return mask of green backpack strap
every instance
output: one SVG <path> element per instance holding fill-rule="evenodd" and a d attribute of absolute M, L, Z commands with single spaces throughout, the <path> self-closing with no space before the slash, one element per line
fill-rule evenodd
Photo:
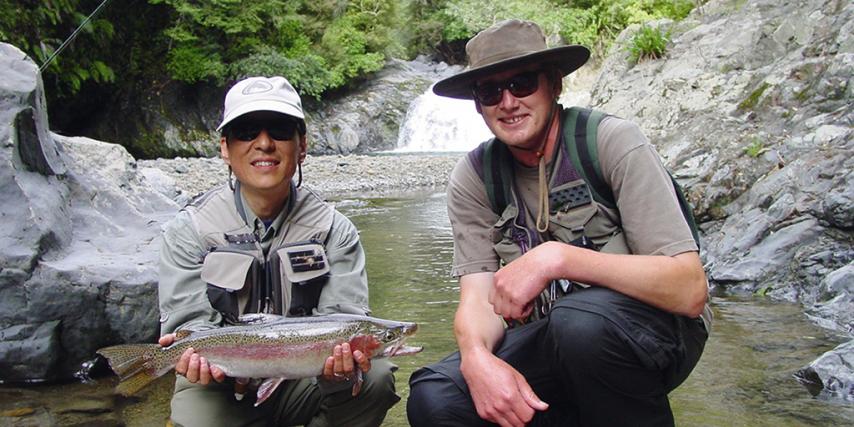
<path fill-rule="evenodd" d="M 591 189 L 594 199 L 599 203 L 612 209 L 616 209 L 616 203 L 610 186 L 604 181 L 598 157 L 598 148 L 597 144 L 598 126 L 601 121 L 606 115 L 599 111 L 571 106 L 566 113 L 567 115 L 564 121 L 564 139 L 572 164 Z"/>
<path fill-rule="evenodd" d="M 493 210 L 496 214 L 500 216 L 508 204 L 512 197 L 511 188 L 513 181 L 512 172 L 513 174 L 512 156 L 506 145 L 493 138 L 484 143 L 482 157 L 482 167 L 483 179 L 487 195 Z"/>
<path fill-rule="evenodd" d="M 616 204 L 611 187 L 605 182 L 598 157 L 598 127 L 601 121 L 607 115 L 599 111 L 577 107 L 571 107 L 565 112 L 566 116 L 564 120 L 564 140 L 573 165 L 590 188 L 594 199 L 599 203 L 612 209 L 616 209 Z M 698 229 L 690 204 L 687 200 L 681 187 L 671 174 L 667 171 L 676 193 L 683 216 L 688 224 L 695 241 L 699 249 L 700 243 Z"/>

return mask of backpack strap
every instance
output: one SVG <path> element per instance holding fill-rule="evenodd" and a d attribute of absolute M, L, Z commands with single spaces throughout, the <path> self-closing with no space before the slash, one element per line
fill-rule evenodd
<path fill-rule="evenodd" d="M 565 119 L 564 134 L 564 140 L 573 165 L 590 188 L 594 199 L 599 203 L 613 209 L 617 208 L 611 188 L 604 180 L 599 161 L 597 140 L 598 136 L 598 125 L 606 115 L 599 111 L 576 107 L 571 107 L 568 111 Z"/>
<path fill-rule="evenodd" d="M 591 189 L 594 199 L 601 204 L 612 209 L 617 207 L 611 187 L 605 182 L 598 156 L 598 127 L 600 123 L 607 115 L 599 111 L 571 106 L 567 113 L 564 129 L 564 138 L 572 163 Z M 669 171 L 667 171 L 673 186 L 684 218 L 690 229 L 695 242 L 699 249 L 700 243 L 698 229 L 691 207 L 681 187 Z"/>
<path fill-rule="evenodd" d="M 506 145 L 493 138 L 483 143 L 469 154 L 469 158 L 484 183 L 487 195 L 493 211 L 498 215 L 502 214 L 512 197 L 511 188 L 513 180 L 512 174 L 513 172 L 512 157 Z"/>

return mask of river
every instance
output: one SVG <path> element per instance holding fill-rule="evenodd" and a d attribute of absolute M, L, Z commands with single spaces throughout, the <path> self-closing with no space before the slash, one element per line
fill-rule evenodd
<path fill-rule="evenodd" d="M 670 396 L 678 426 L 818 426 L 851 425 L 854 420 L 854 406 L 839 404 L 812 397 L 792 376 L 795 371 L 838 343 L 839 339 L 809 322 L 799 306 L 772 302 L 762 299 L 713 298 L 716 320 L 713 332 L 700 363 L 688 380 Z M 451 325 L 458 295 L 457 282 L 448 276 L 452 253 L 452 240 L 443 193 L 431 192 L 383 198 L 348 198 L 335 201 L 338 209 L 350 217 L 359 229 L 368 260 L 367 267 L 371 290 L 371 305 L 377 317 L 419 322 L 419 332 L 409 343 L 424 346 L 423 353 L 398 358 L 397 387 L 403 400 L 390 411 L 384 426 L 406 426 L 405 409 L 409 375 L 419 367 L 437 360 L 455 349 Z M 0 416 L 0 425 L 63 425 L 103 417 L 105 412 L 114 412 L 111 418 L 130 426 L 165 425 L 173 375 L 169 374 L 135 397 L 128 399 L 110 395 L 115 378 L 101 378 L 89 383 L 33 386 L 24 389 L 0 387 L 0 402 L 28 398 L 44 407 L 33 407 L 34 414 L 17 418 Z"/>

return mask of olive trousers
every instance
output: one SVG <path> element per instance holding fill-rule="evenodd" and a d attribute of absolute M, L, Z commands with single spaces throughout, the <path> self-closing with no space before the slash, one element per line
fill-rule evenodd
<path fill-rule="evenodd" d="M 182 376 L 178 376 L 171 404 L 171 421 L 176 426 L 290 426 L 303 425 L 313 427 L 336 426 L 380 426 L 387 412 L 401 398 L 396 394 L 393 373 L 398 368 L 387 359 L 375 359 L 370 370 L 365 375 L 360 393 L 354 398 L 350 387 L 324 395 L 314 378 L 284 381 L 268 400 L 255 408 L 255 394 L 249 391 L 241 401 L 235 400 L 233 379 L 204 386 L 190 383 Z"/>
<path fill-rule="evenodd" d="M 699 360 L 708 335 L 701 319 L 692 319 L 668 313 L 606 288 L 593 287 L 573 291 L 559 300 L 546 318 L 507 331 L 495 354 L 520 372 L 540 398 L 550 405 L 546 412 L 537 412 L 529 426 L 672 426 L 674 421 L 667 394 L 684 381 Z M 408 420 L 412 426 L 483 426 L 492 425 L 478 416 L 465 381 L 460 371 L 460 356 L 458 351 L 439 362 L 414 372 L 410 379 L 410 396 L 407 403 Z"/>

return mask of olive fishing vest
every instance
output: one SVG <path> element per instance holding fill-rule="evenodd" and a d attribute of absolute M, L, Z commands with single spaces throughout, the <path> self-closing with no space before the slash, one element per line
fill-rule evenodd
<path fill-rule="evenodd" d="M 598 160 L 597 129 L 605 114 L 597 111 L 576 107 L 561 110 L 559 138 L 551 165 L 551 172 L 548 184 L 549 222 L 547 231 L 541 235 L 536 229 L 536 225 L 515 185 L 513 158 L 507 146 L 494 138 L 483 143 L 468 154 L 468 160 L 483 183 L 493 211 L 500 216 L 494 226 L 493 248 L 504 264 L 508 264 L 545 240 L 558 241 L 606 253 L 631 254 L 625 238 L 611 188 L 603 179 Z M 572 289 L 573 284 L 565 279 L 549 285 L 535 302 L 535 309 L 528 320 L 534 320 L 547 314 L 552 302 Z M 699 247 L 699 238 L 691 209 L 678 184 L 671 176 L 683 214 Z"/>
<path fill-rule="evenodd" d="M 212 306 L 223 315 L 227 322 L 235 322 L 238 316 L 247 313 L 270 313 L 291 316 L 310 315 L 317 306 L 321 290 L 328 277 L 329 266 L 324 245 L 333 221 L 335 211 L 310 190 L 298 189 L 292 184 L 286 208 L 287 215 L 266 254 L 261 246 L 260 239 L 247 224 L 246 216 L 238 195 L 240 190 L 239 182 L 233 191 L 224 185 L 206 193 L 186 207 L 194 226 L 208 249 L 203 261 L 201 277 L 207 284 L 207 294 Z"/>

